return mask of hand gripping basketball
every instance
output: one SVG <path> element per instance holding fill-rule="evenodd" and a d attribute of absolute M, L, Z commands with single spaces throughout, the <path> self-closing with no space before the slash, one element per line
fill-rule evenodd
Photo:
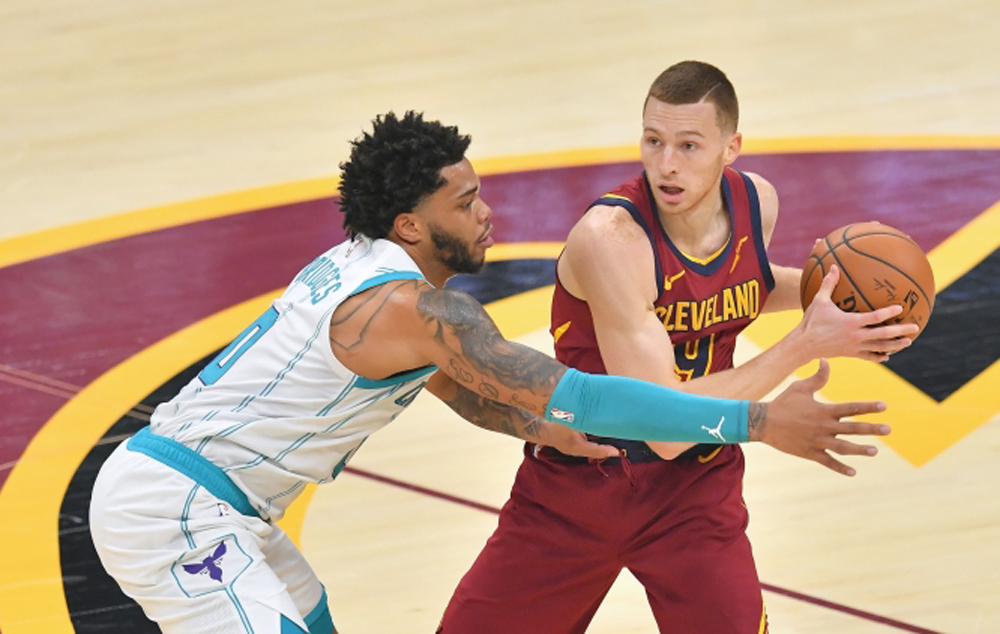
<path fill-rule="evenodd" d="M 843 310 L 849 312 L 868 312 L 891 305 L 900 305 L 904 310 L 892 318 L 893 323 L 912 323 L 918 325 L 918 335 L 927 324 L 934 306 L 935 284 L 932 268 L 925 254 L 916 242 L 900 230 L 878 222 L 863 222 L 847 225 L 837 229 L 815 244 L 804 267 L 800 288 L 803 309 L 808 307 L 827 273 L 835 264 L 840 270 L 841 277 L 832 292 L 832 301 Z"/>
<path fill-rule="evenodd" d="M 797 345 L 807 360 L 824 357 L 854 357 L 879 362 L 887 360 L 890 355 L 911 345 L 912 339 L 919 331 L 918 325 L 910 323 L 892 323 L 903 311 L 903 306 L 892 304 L 870 312 L 845 312 L 833 302 L 833 293 L 840 279 L 840 268 L 832 264 L 806 310 L 802 321 L 797 328 Z"/>

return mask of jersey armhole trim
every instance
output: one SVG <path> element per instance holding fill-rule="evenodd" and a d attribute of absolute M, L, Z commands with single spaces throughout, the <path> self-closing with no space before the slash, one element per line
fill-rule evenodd
<path fill-rule="evenodd" d="M 392 281 L 401 280 L 424 279 L 423 275 L 416 271 L 394 271 L 389 273 L 385 273 L 368 279 L 364 281 L 344 298 L 349 297 L 369 289 Z"/>
<path fill-rule="evenodd" d="M 651 247 L 653 254 L 655 272 L 654 285 L 658 297 L 662 290 L 662 269 L 659 255 L 655 239 L 651 229 L 638 208 L 631 200 L 621 197 L 616 196 L 612 197 L 605 196 L 595 201 L 590 207 L 599 205 L 620 207 L 626 209 L 635 222 L 639 225 L 646 235 Z"/>
<path fill-rule="evenodd" d="M 349 370 L 338 358 L 327 341 L 323 353 L 330 367 L 337 375 L 347 379 L 353 376 L 357 378 L 354 387 L 369 389 L 373 389 L 392 385 L 406 381 L 412 380 L 437 369 L 434 365 L 407 371 L 403 374 L 396 375 L 379 380 L 366 379 Z M 425 280 L 424 276 L 419 271 L 409 270 L 396 270 L 374 276 L 363 281 L 352 291 L 343 297 L 341 302 L 354 295 L 386 283 L 399 280 Z M 337 307 L 333 307 L 325 317 L 325 327 L 329 330 L 329 324 Z M 413 377 L 405 376 L 413 372 Z"/>
<path fill-rule="evenodd" d="M 364 389 L 376 389 L 390 386 L 415 380 L 421 377 L 431 373 L 439 368 L 435 365 L 429 365 L 417 369 L 401 372 L 382 379 L 369 379 L 359 375 L 354 387 Z"/>
<path fill-rule="evenodd" d="M 762 222 L 759 198 L 755 185 L 747 175 L 737 171 L 744 181 L 746 188 L 750 205 L 750 217 L 755 247 L 761 272 L 768 292 L 774 291 L 775 283 L 763 239 Z"/>

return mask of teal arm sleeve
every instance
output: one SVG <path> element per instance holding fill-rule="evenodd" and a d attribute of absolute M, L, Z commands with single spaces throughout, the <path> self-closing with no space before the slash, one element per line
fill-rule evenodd
<path fill-rule="evenodd" d="M 748 401 L 729 400 L 689 394 L 631 378 L 583 373 L 569 368 L 557 385 L 546 408 L 546 419 L 590 434 L 633 440 L 730 444 L 748 441 Z"/>

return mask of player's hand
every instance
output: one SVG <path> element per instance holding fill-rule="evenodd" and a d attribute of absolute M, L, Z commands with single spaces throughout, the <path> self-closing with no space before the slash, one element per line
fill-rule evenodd
<path fill-rule="evenodd" d="M 832 300 L 831 296 L 840 276 L 839 268 L 833 265 L 824 278 L 818 291 L 798 327 L 799 340 L 797 344 L 804 351 L 808 351 L 809 358 L 854 357 L 879 362 L 885 362 L 890 355 L 911 345 L 913 336 L 920 330 L 916 324 L 903 324 L 883 325 L 886 321 L 899 315 L 904 310 L 901 305 L 893 305 L 866 313 L 843 312 Z"/>
<path fill-rule="evenodd" d="M 617 448 L 609 445 L 602 445 L 589 441 L 585 434 L 555 423 L 547 422 L 540 426 L 538 444 L 550 446 L 567 455 L 598 459 L 612 458 L 620 455 Z"/>
<path fill-rule="evenodd" d="M 864 402 L 825 404 L 815 400 L 814 393 L 825 385 L 829 377 L 829 363 L 821 358 L 819 370 L 811 377 L 795 382 L 771 402 L 763 405 L 766 410 L 761 420 L 755 424 L 751 415 L 750 440 L 758 440 L 786 453 L 815 461 L 841 474 L 853 476 L 856 471 L 829 454 L 875 456 L 878 448 L 870 445 L 861 445 L 841 439 L 838 435 L 886 435 L 891 432 L 888 425 L 843 421 L 844 417 L 885 411 L 885 404 L 878 402 Z M 762 407 L 758 404 L 750 407 Z"/>

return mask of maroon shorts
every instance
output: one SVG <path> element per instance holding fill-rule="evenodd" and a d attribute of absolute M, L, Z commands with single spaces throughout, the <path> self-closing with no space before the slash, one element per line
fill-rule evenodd
<path fill-rule="evenodd" d="M 536 457 L 528 444 L 509 499 L 502 510 L 498 528 L 456 590 L 446 610 L 439 632 L 443 634 L 535 633 L 558 634 L 584 632 L 621 569 L 627 567 L 644 586 L 661 632 L 709 634 L 758 634 L 767 630 L 760 586 L 746 533 L 748 514 L 742 499 L 743 452 L 736 446 L 725 446 L 707 461 L 713 450 L 699 447 L 671 461 L 631 462 L 617 459 L 598 464 L 543 448 Z"/>

